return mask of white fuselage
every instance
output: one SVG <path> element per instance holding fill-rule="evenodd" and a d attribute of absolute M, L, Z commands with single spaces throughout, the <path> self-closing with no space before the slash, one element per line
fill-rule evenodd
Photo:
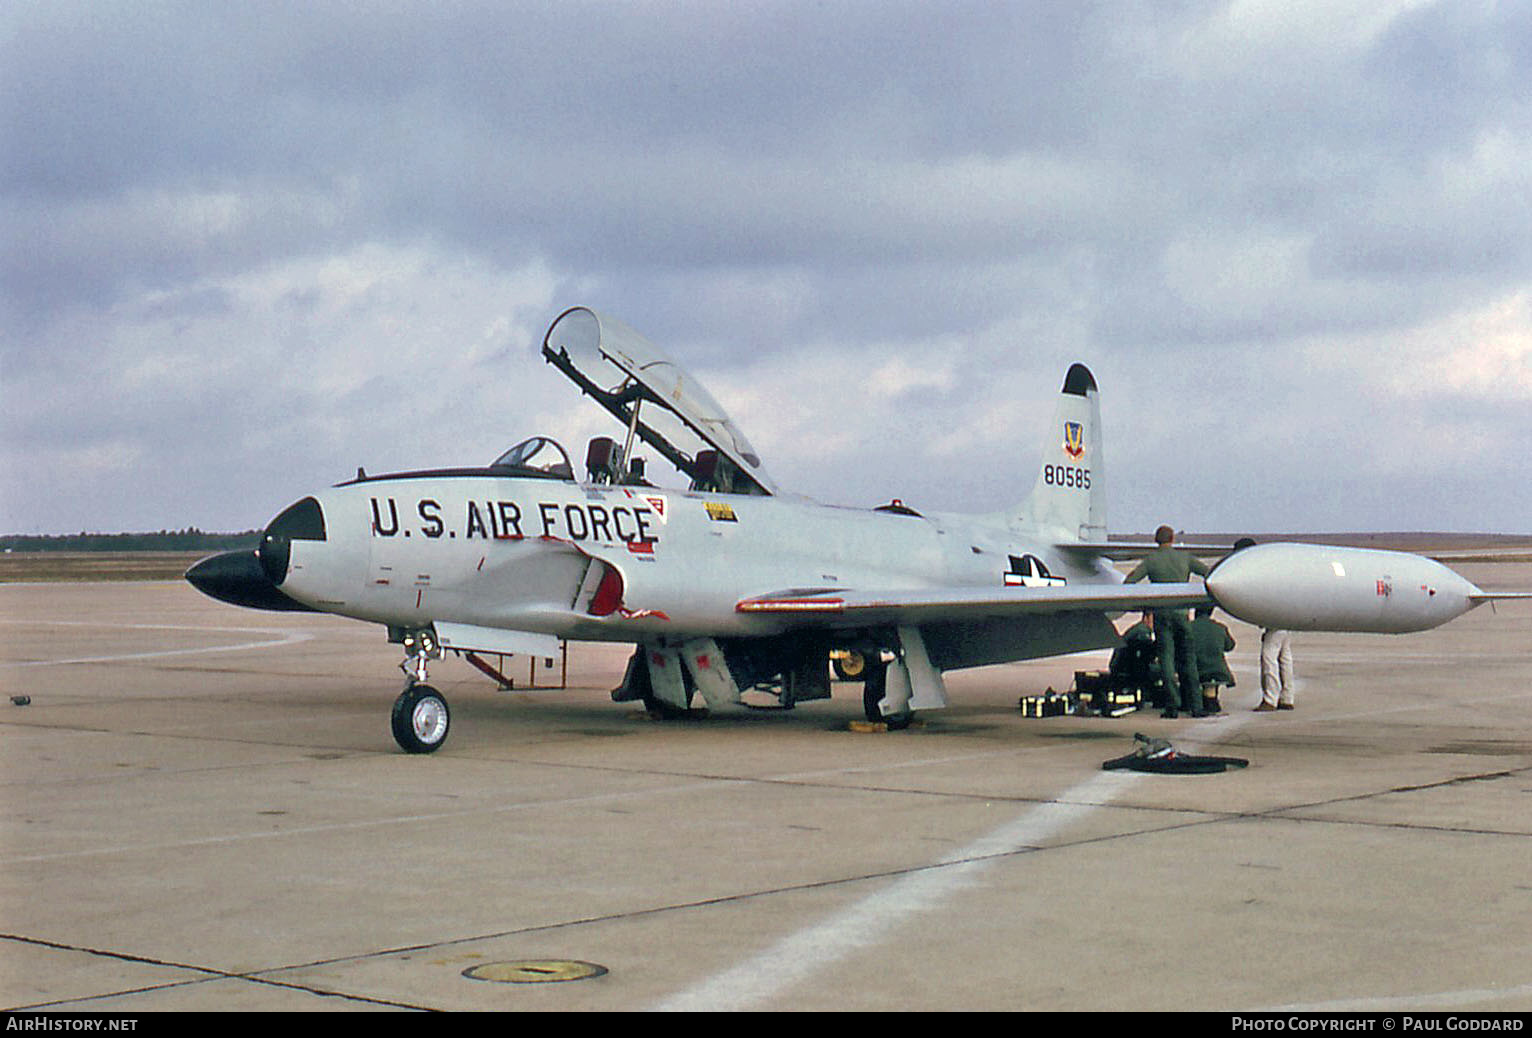
<path fill-rule="evenodd" d="M 1025 538 L 1002 518 L 926 516 L 824 506 L 803 500 L 601 485 L 488 474 L 383 477 L 344 484 L 316 495 L 328 527 L 325 541 L 295 541 L 283 592 L 320 610 L 404 628 L 443 622 L 512 628 L 577 639 L 634 641 L 765 635 L 781 630 L 782 620 L 737 612 L 741 599 L 793 589 L 972 587 L 1001 587 L 1015 557 L 1033 556 L 1071 583 L 1110 583 L 1119 578 L 1105 562 L 1077 563 L 1042 540 Z M 592 615 L 593 563 L 604 563 L 621 577 L 621 608 Z"/>

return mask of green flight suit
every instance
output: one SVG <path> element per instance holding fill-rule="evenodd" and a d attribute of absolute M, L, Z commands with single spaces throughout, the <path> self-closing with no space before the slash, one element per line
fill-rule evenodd
<path fill-rule="evenodd" d="M 1200 715 L 1203 709 L 1200 678 L 1190 636 L 1188 614 L 1185 609 L 1154 610 L 1154 621 L 1167 713 L 1173 714 L 1182 709 Z M 1187 583 L 1193 573 L 1206 576 L 1210 569 L 1200 560 L 1169 545 L 1161 545 L 1145 557 L 1127 576 L 1126 583 L 1132 583 L 1148 578 L 1151 583 Z"/>
<path fill-rule="evenodd" d="M 1203 685 L 1215 684 L 1231 687 L 1235 685 L 1235 681 L 1228 667 L 1224 653 L 1234 650 L 1236 643 L 1226 626 L 1210 617 L 1196 617 L 1190 624 L 1191 637 L 1196 656 L 1199 675 Z"/>
<path fill-rule="evenodd" d="M 1207 615 L 1195 615 L 1190 626 L 1190 633 L 1201 686 L 1204 712 L 1214 714 L 1222 712 L 1219 693 L 1221 687 L 1234 687 L 1235 681 L 1225 658 L 1225 653 L 1234 649 L 1235 642 L 1227 627 Z"/>

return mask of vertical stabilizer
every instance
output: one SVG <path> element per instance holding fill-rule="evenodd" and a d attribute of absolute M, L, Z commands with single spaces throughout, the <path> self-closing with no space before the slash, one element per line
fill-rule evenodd
<path fill-rule="evenodd" d="M 1052 530 L 1065 538 L 1096 542 L 1105 542 L 1107 529 L 1103 450 L 1098 387 L 1092 374 L 1084 365 L 1075 363 L 1066 374 L 1055 415 L 1046 432 L 1036 481 L 1030 495 L 1013 513 L 1013 521 L 1024 526 Z"/>

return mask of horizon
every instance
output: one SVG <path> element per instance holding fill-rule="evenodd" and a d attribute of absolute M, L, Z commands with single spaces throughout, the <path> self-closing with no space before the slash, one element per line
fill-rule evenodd
<path fill-rule="evenodd" d="M 1532 541 L 1532 533 L 1429 530 L 1274 531 L 1202 531 L 1177 529 L 1176 534 L 1178 541 L 1186 538 L 1227 539 L 1250 537 L 1257 539 L 1298 539 L 1321 540 L 1328 538 L 1443 538 L 1518 540 Z M 0 533 L 0 544 L 10 540 L 33 540 L 83 538 L 144 537 L 199 535 L 212 538 L 228 538 L 260 535 L 265 527 L 225 531 L 203 530 L 191 527 L 182 529 L 162 528 L 156 530 L 86 531 L 32 534 Z M 1149 530 L 1144 532 L 1109 532 L 1108 539 L 1128 542 L 1140 540 L 1152 541 L 1155 533 Z"/>

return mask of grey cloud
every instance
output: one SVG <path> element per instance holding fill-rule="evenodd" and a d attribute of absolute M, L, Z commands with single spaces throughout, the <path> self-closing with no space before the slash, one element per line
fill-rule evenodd
<path fill-rule="evenodd" d="M 1172 433 L 1153 414 L 1217 386 L 1252 407 L 1264 363 L 1301 373 L 1301 352 L 1317 338 L 1373 350 L 1385 332 L 1485 306 L 1530 282 L 1532 16 L 1520 5 L 1429 5 L 1403 10 L 1368 41 L 1298 17 L 1260 25 L 1234 4 L 857 3 L 677 4 L 209 5 L 12 4 L 0 16 L 0 297 L 8 444 L 76 451 L 130 440 L 160 472 L 198 467 L 198 451 L 152 422 L 171 415 L 220 456 L 262 478 L 281 474 L 271 455 L 327 447 L 370 464 L 363 426 L 386 445 L 428 427 L 417 449 L 448 453 L 455 407 L 408 395 L 387 365 L 390 328 L 449 365 L 488 363 L 450 340 L 473 330 L 444 324 L 468 302 L 363 296 L 341 318 L 322 320 L 323 293 L 298 283 L 257 311 L 230 284 L 373 245 L 475 263 L 474 275 L 419 291 L 496 291 L 490 271 L 514 283 L 539 264 L 558 304 L 589 303 L 618 314 L 671 352 L 717 370 L 814 353 L 953 362 L 951 385 L 922 387 L 847 418 L 866 428 L 975 421 L 965 402 L 1028 395 L 1078 357 L 1092 362 L 1124 424 L 1122 493 L 1153 497 L 1155 457 L 1136 443 Z M 224 357 L 260 358 L 269 378 L 235 397 L 196 399 L 145 357 L 213 367 Z M 59 387 L 88 373 L 113 388 L 91 415 L 71 415 Z M 951 466 L 928 484 L 947 493 L 1011 495 Z M 269 371 L 296 356 L 326 367 L 336 381 L 311 392 L 302 370 Z M 1310 415 L 1325 395 L 1287 382 L 1283 414 Z M 1155 388 L 1154 362 L 1221 377 Z M 1507 443 L 1525 442 L 1526 414 L 1488 409 Z M 1282 495 L 1241 487 L 1255 509 L 1280 508 Z M 377 355 L 360 346 L 363 330 L 377 330 Z"/>

